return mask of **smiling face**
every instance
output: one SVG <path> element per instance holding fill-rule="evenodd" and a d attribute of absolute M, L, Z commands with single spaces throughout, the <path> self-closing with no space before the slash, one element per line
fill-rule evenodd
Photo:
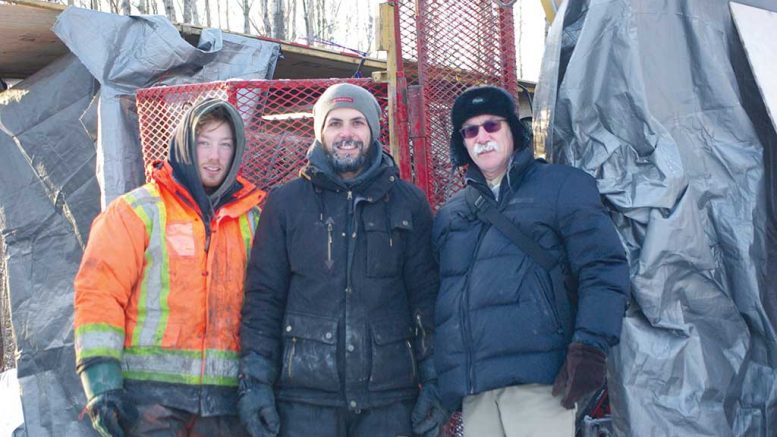
<path fill-rule="evenodd" d="M 349 108 L 337 108 L 330 111 L 326 118 L 322 131 L 323 145 L 335 172 L 343 179 L 351 179 L 358 175 L 366 165 L 371 141 L 371 132 L 367 120 L 362 113 L 355 109 Z"/>
<path fill-rule="evenodd" d="M 462 128 L 477 127 L 477 134 L 471 138 L 464 137 L 463 141 L 469 155 L 477 167 L 481 170 L 487 181 L 491 181 L 499 178 L 505 174 L 511 156 L 514 150 L 512 133 L 507 121 L 500 117 L 488 114 L 483 114 L 468 119 L 463 123 Z M 481 125 L 490 121 L 499 123 L 499 129 L 490 133 Z"/>
<path fill-rule="evenodd" d="M 230 168 L 235 149 L 234 140 L 231 127 L 227 121 L 215 120 L 203 124 L 196 136 L 196 144 L 197 166 L 205 190 L 210 193 L 219 187 L 224 180 Z"/>

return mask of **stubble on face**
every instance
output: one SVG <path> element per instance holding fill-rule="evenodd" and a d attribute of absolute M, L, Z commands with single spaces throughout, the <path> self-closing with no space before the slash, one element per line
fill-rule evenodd
<path fill-rule="evenodd" d="M 359 140 L 350 139 L 338 141 L 333 143 L 330 148 L 326 148 L 327 156 L 334 171 L 338 174 L 347 174 L 360 172 L 366 164 L 367 158 L 364 142 Z M 350 153 L 356 149 L 357 153 Z M 341 153 L 346 151 L 349 153 Z"/>

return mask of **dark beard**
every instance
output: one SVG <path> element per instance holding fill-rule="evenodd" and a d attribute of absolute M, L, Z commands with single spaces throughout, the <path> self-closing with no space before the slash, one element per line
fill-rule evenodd
<path fill-rule="evenodd" d="M 336 174 L 353 173 L 357 173 L 366 165 L 367 159 L 367 154 L 364 150 L 364 145 L 363 141 L 345 140 L 343 141 L 335 142 L 332 146 L 332 151 L 325 149 L 328 160 Z M 349 156 L 343 157 L 337 156 L 335 151 L 341 144 L 351 142 L 355 144 L 359 150 L 359 154 L 355 156 Z"/>

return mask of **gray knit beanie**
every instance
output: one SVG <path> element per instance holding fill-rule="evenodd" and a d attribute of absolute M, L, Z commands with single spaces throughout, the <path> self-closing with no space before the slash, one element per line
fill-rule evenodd
<path fill-rule="evenodd" d="M 314 122 L 314 128 L 316 139 L 323 144 L 322 137 L 322 133 L 325 121 L 330 111 L 337 108 L 352 108 L 362 113 L 366 119 L 371 131 L 371 142 L 378 140 L 380 136 L 380 115 L 381 109 L 375 97 L 367 90 L 359 86 L 346 83 L 341 83 L 329 87 L 320 97 L 314 106 L 313 110 Z"/>

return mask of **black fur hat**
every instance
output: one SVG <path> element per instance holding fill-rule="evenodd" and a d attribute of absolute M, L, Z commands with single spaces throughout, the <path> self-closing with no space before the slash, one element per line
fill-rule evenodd
<path fill-rule="evenodd" d="M 514 142 L 513 147 L 517 150 L 530 144 L 530 134 L 519 119 L 515 103 L 513 97 L 503 89 L 495 86 L 477 86 L 468 89 L 456 98 L 451 111 L 452 130 L 450 144 L 450 160 L 455 168 L 472 162 L 464 144 L 463 137 L 459 131 L 466 120 L 479 115 L 486 114 L 504 117 L 508 121 Z"/>

